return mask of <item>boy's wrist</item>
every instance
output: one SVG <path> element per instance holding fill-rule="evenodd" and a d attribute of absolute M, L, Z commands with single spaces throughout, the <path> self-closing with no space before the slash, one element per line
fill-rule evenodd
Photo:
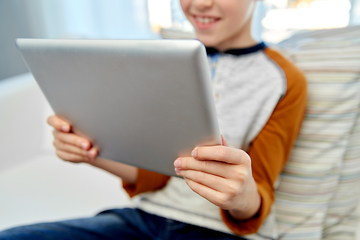
<path fill-rule="evenodd" d="M 257 189 L 253 192 L 252 192 L 250 196 L 248 194 L 247 204 L 238 209 L 231 209 L 228 211 L 232 218 L 233 218 L 240 221 L 249 219 L 253 217 L 259 212 L 261 205 L 261 197 Z"/>

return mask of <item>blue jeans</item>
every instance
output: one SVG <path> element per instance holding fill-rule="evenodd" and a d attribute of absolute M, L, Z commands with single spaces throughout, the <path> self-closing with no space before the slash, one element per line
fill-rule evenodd
<path fill-rule="evenodd" d="M 0 240 L 34 240 L 53 240 L 58 239 L 65 240 L 69 239 L 84 240 L 128 239 L 135 240 L 142 240 L 147 239 L 152 240 L 157 239 L 161 240 L 168 239 L 174 240 L 181 239 L 191 240 L 192 239 L 222 239 L 226 240 L 235 239 L 239 240 L 243 238 L 196 226 L 146 213 L 137 209 L 124 208 L 126 209 L 116 209 L 104 211 L 93 217 L 87 218 L 63 221 L 51 223 L 43 223 L 32 225 L 13 228 L 0 232 Z"/>

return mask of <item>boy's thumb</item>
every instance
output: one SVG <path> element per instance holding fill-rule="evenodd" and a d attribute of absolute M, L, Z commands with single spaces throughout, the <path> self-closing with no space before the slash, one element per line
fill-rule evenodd
<path fill-rule="evenodd" d="M 224 135 L 221 135 L 221 139 L 223 147 L 224 146 L 228 146 L 227 142 L 226 141 L 223 136 Z"/>

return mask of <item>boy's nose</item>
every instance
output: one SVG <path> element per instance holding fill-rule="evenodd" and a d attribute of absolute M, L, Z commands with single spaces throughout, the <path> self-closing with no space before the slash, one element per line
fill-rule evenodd
<path fill-rule="evenodd" d="M 200 10 L 201 10 L 212 7 L 214 3 L 214 0 L 194 0 L 194 5 Z"/>

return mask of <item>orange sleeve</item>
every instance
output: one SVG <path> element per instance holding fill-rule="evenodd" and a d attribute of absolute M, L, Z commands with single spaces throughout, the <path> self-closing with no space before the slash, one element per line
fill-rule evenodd
<path fill-rule="evenodd" d="M 274 184 L 286 163 L 298 134 L 305 114 L 307 99 L 307 89 L 305 77 L 295 66 L 274 50 L 266 48 L 265 53 L 283 69 L 287 80 L 287 91 L 285 95 L 279 102 L 265 126 L 251 144 L 248 153 L 252 162 L 252 166 L 253 176 L 257 184 L 258 190 L 261 197 L 261 206 L 257 214 L 250 219 L 242 221 L 233 220 L 227 211 L 221 210 L 223 220 L 228 227 L 235 233 L 241 235 L 256 233 L 270 212 L 274 199 Z"/>
<path fill-rule="evenodd" d="M 150 171 L 138 168 L 138 173 L 137 180 L 135 184 L 130 184 L 126 182 L 123 181 L 123 187 L 130 197 L 134 197 L 136 195 L 144 192 L 153 191 L 163 188 L 167 183 L 170 178 L 169 176 L 164 175 Z"/>

